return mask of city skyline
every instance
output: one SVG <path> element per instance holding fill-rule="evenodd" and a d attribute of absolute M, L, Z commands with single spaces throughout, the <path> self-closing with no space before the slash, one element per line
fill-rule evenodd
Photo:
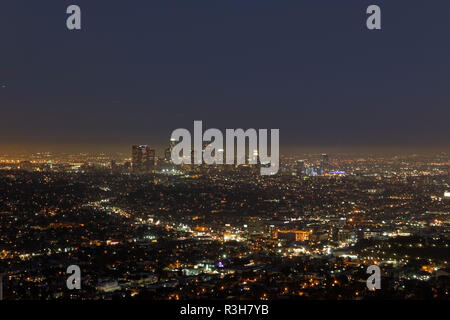
<path fill-rule="evenodd" d="M 28 157 L 37 154 L 48 154 L 56 156 L 62 154 L 77 154 L 106 155 L 112 157 L 119 155 L 129 157 L 129 150 L 132 145 L 136 145 L 145 144 L 154 149 L 157 157 L 164 158 L 167 149 L 167 145 L 159 145 L 150 144 L 144 140 L 137 143 L 133 143 L 129 145 L 117 146 L 81 145 L 50 146 L 37 146 L 15 145 L 11 147 L 0 148 L 0 156 L 13 157 L 21 156 Z M 335 155 L 355 155 L 365 156 L 378 155 L 395 156 L 424 155 L 449 154 L 450 148 L 440 147 L 429 147 L 421 148 L 400 146 L 402 147 L 340 147 L 325 147 L 321 146 L 293 147 L 280 146 L 280 155 L 293 157 L 311 154 L 319 155 L 323 153 L 327 153 Z"/>
<path fill-rule="evenodd" d="M 329 309 L 335 318 L 338 301 L 362 301 L 351 305 L 368 309 L 370 302 L 416 300 L 447 302 L 450 298 L 450 45 L 450 0 L 344 0 L 149 0 L 131 1 L 85 0 L 1 0 L 0 5 L 0 111 L 0 301 L 1 306 L 19 307 L 16 301 L 41 300 L 48 312 L 49 302 L 87 301 L 106 304 L 104 310 L 122 309 L 128 318 L 141 307 L 150 312 L 163 311 L 166 318 L 226 318 L 232 315 L 280 319 L 280 311 L 303 310 L 303 300 L 317 315 Z M 357 311 L 343 303 L 344 314 Z M 405 317 L 404 308 L 399 306 L 398 317 Z M 133 301 L 130 309 L 121 303 Z"/>

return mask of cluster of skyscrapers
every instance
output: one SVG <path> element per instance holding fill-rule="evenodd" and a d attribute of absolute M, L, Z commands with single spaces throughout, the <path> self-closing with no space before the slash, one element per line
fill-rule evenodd
<path fill-rule="evenodd" d="M 329 169 L 329 158 L 328 154 L 322 154 L 321 156 L 320 165 L 318 166 L 310 167 L 306 167 L 305 162 L 304 160 L 297 160 L 296 167 L 297 171 L 296 173 L 298 176 L 307 175 L 309 176 L 322 175 L 328 171 Z"/>
<path fill-rule="evenodd" d="M 132 168 L 133 172 L 140 173 L 150 173 L 154 172 L 156 163 L 156 155 L 155 150 L 146 145 L 132 145 Z"/>
<path fill-rule="evenodd" d="M 154 150 L 147 145 L 132 145 L 131 169 L 133 173 L 155 173 L 158 160 L 156 156 L 155 148 Z M 297 176 L 319 176 L 324 174 L 330 170 L 329 159 L 328 154 L 321 154 L 320 162 L 315 165 L 306 165 L 304 160 L 297 160 L 293 168 Z M 173 165 L 171 155 L 173 149 L 178 141 L 171 140 L 168 148 L 165 150 L 163 159 L 161 159 L 163 164 L 171 166 Z M 242 162 L 248 164 L 250 160 L 256 161 L 257 164 L 260 165 L 259 158 L 257 150 L 252 150 L 245 149 L 245 160 Z M 194 164 L 194 151 L 192 151 L 191 160 Z M 112 169 L 115 165 L 115 162 L 111 164 Z M 204 150 L 207 144 L 203 145 Z M 222 149 L 218 152 L 224 152 Z"/>

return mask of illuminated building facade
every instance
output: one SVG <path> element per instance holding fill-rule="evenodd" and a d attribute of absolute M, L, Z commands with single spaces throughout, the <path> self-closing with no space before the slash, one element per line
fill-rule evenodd
<path fill-rule="evenodd" d="M 309 231 L 297 230 L 276 230 L 274 233 L 274 237 L 277 239 L 283 239 L 293 241 L 308 241 L 310 236 L 310 232 Z"/>
<path fill-rule="evenodd" d="M 323 172 L 324 172 L 328 171 L 329 167 L 329 158 L 328 154 L 322 154 L 321 159 L 321 168 Z"/>

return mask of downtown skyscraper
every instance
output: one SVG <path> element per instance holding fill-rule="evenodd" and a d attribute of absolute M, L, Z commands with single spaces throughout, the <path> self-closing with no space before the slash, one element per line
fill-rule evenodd
<path fill-rule="evenodd" d="M 132 145 L 132 168 L 133 172 L 138 173 L 152 173 L 154 170 L 156 157 L 155 150 L 146 145 Z"/>

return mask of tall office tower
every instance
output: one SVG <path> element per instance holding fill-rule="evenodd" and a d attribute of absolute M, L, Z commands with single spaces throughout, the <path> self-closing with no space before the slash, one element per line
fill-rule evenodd
<path fill-rule="evenodd" d="M 249 162 L 251 161 L 255 163 L 253 164 L 258 164 L 259 156 L 258 149 L 254 149 L 253 151 L 252 149 L 252 154 L 250 159 L 249 157 Z"/>
<path fill-rule="evenodd" d="M 154 173 L 156 162 L 156 153 L 154 149 L 151 149 L 147 148 L 146 156 L 144 164 L 145 170 L 148 173 Z"/>
<path fill-rule="evenodd" d="M 305 165 L 304 160 L 297 160 L 296 171 L 297 176 L 303 176 L 305 173 Z"/>
<path fill-rule="evenodd" d="M 324 172 L 328 171 L 329 167 L 329 158 L 327 154 L 322 154 L 321 164 L 321 168 L 323 172 Z"/>
<path fill-rule="evenodd" d="M 165 162 L 170 163 L 172 163 L 171 156 L 171 151 L 170 147 L 165 150 L 164 158 Z"/>
<path fill-rule="evenodd" d="M 173 149 L 177 144 L 177 140 L 173 139 L 170 139 L 170 145 L 169 145 L 171 152 Z"/>
<path fill-rule="evenodd" d="M 142 166 L 143 152 L 144 146 L 133 145 L 132 148 L 132 168 L 133 172 L 138 172 L 142 171 Z"/>
<path fill-rule="evenodd" d="M 177 145 L 177 140 L 171 139 L 170 140 L 169 148 L 166 149 L 164 155 L 164 160 L 168 163 L 172 164 L 173 162 L 171 156 L 173 148 Z"/>
<path fill-rule="evenodd" d="M 132 166 L 133 172 L 140 173 L 148 173 L 153 172 L 155 165 L 155 158 L 156 158 L 154 149 L 150 149 L 147 145 L 132 145 Z"/>

